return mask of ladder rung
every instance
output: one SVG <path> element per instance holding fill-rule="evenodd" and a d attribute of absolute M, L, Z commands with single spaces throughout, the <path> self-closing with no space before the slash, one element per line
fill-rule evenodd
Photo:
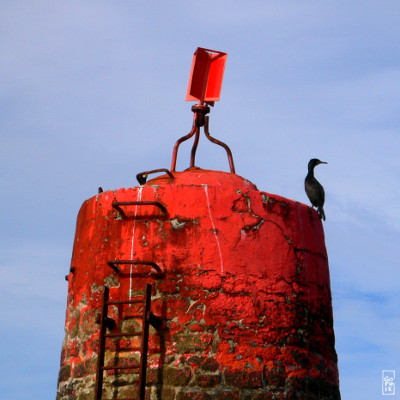
<path fill-rule="evenodd" d="M 105 334 L 104 337 L 109 337 L 107 338 L 114 337 L 127 337 L 140 336 L 143 334 L 140 332 L 131 333 L 127 333 L 117 332 L 119 333 L 115 333 Z"/>
<path fill-rule="evenodd" d="M 107 262 L 108 266 L 112 268 L 116 273 L 121 273 L 121 269 L 117 266 L 120 265 L 144 265 L 152 267 L 159 275 L 162 275 L 163 273 L 159 265 L 152 261 L 140 260 L 111 260 Z M 144 274 L 149 274 L 147 273 L 141 273 Z"/>
<path fill-rule="evenodd" d="M 144 298 L 140 298 L 142 299 L 129 300 L 107 301 L 106 304 L 108 305 L 125 304 L 137 304 L 142 303 L 144 302 Z"/>
<path fill-rule="evenodd" d="M 139 369 L 139 366 L 105 366 L 100 368 L 103 370 L 109 370 L 126 369 Z"/>
<path fill-rule="evenodd" d="M 111 370 L 132 370 L 134 375 L 138 374 L 138 392 L 140 400 L 145 400 L 146 390 L 146 375 L 148 351 L 149 331 L 150 320 L 152 316 L 151 309 L 151 295 L 152 285 L 146 283 L 144 296 L 139 301 L 137 297 L 135 300 L 123 300 L 109 301 L 109 289 L 106 285 L 104 288 L 102 307 L 100 322 L 99 349 L 98 354 L 98 358 L 95 387 L 95 400 L 102 400 L 103 383 L 104 375 L 104 371 Z M 108 318 L 108 306 L 115 304 L 132 304 L 135 303 L 141 303 L 143 307 L 143 312 L 142 319 L 143 325 L 141 331 L 132 333 L 125 332 L 120 332 L 106 333 L 107 327 L 111 328 L 106 322 L 112 318 Z M 141 343 L 140 348 L 135 347 L 124 349 L 124 351 L 131 352 L 140 352 L 140 366 L 126 365 L 104 366 L 107 338 L 114 338 L 135 337 L 141 337 Z M 125 263 L 125 261 L 117 260 L 117 263 Z M 140 318 L 138 314 L 133 314 L 136 318 Z M 135 400 L 125 398 L 117 400 Z"/>
<path fill-rule="evenodd" d="M 114 400 L 137 400 L 137 396 L 136 398 L 120 398 Z"/>
<path fill-rule="evenodd" d="M 163 215 L 167 214 L 167 210 L 165 206 L 159 202 L 157 201 L 131 201 L 123 202 L 113 201 L 112 206 L 114 208 L 119 211 L 122 217 L 126 219 L 126 215 L 124 211 L 121 207 L 122 206 L 154 206 L 160 209 Z M 137 216 L 134 217 L 137 218 Z"/>

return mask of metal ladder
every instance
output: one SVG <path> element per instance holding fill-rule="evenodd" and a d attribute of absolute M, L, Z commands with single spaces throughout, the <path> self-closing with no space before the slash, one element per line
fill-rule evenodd
<path fill-rule="evenodd" d="M 149 331 L 149 324 L 158 329 L 161 324 L 161 319 L 151 312 L 151 299 L 152 285 L 146 283 L 144 296 L 128 300 L 109 300 L 109 288 L 105 286 L 103 294 L 102 309 L 100 319 L 100 332 L 99 337 L 98 360 L 96 375 L 95 400 L 102 400 L 102 395 L 104 371 L 113 370 L 131 370 L 139 372 L 139 400 L 145 400 L 145 394 L 147 363 Z M 140 351 L 140 362 L 139 366 L 131 365 L 124 366 L 120 365 L 104 365 L 105 360 L 106 342 L 107 338 L 115 338 L 132 337 L 135 336 L 141 336 L 141 344 L 140 348 L 131 348 L 130 351 Z M 108 315 L 108 307 L 114 305 L 123 305 L 125 304 L 129 305 L 136 304 L 143 304 L 143 315 L 130 315 L 130 318 L 141 318 L 142 324 L 142 330 L 139 332 L 117 332 L 107 333 L 107 328 L 111 328 L 114 322 Z M 155 279 L 163 277 L 163 272 L 157 264 L 151 261 L 137 260 L 113 260 L 107 262 L 108 266 L 113 269 L 115 273 L 120 274 L 122 265 L 145 265 L 150 267 L 150 271 L 144 275 L 152 275 Z M 156 201 L 135 201 L 123 202 L 113 201 L 112 207 L 118 211 L 123 220 L 130 219 L 125 212 L 124 207 L 134 206 L 153 206 L 161 211 L 161 216 L 166 216 L 167 211 L 164 205 Z M 166 171 L 173 180 L 172 174 L 167 170 L 161 169 L 162 170 L 147 171 L 138 175 L 145 182 L 148 174 L 156 172 Z M 132 400 L 130 399 L 117 399 L 120 400 Z"/>
<path fill-rule="evenodd" d="M 149 329 L 149 325 L 157 326 L 157 322 L 158 318 L 153 315 L 150 310 L 151 304 L 151 297 L 152 285 L 146 284 L 144 296 L 129 300 L 109 300 L 109 288 L 105 286 L 103 294 L 102 310 L 100 320 L 100 330 L 99 341 L 98 360 L 96 377 L 95 400 L 102 400 L 103 378 L 104 371 L 113 370 L 133 370 L 139 372 L 139 399 L 144 400 L 145 396 L 146 374 L 147 364 Z M 132 365 L 121 366 L 117 365 L 104 365 L 105 358 L 106 342 L 107 338 L 132 337 L 135 336 L 141 336 L 141 349 L 132 347 L 131 351 L 140 351 L 140 366 Z M 143 311 L 142 315 L 130 315 L 131 318 L 142 318 L 142 330 L 139 332 L 117 332 L 107 333 L 107 327 L 110 327 L 112 319 L 108 315 L 108 310 L 109 306 L 124 304 L 143 304 Z M 129 400 L 127 399 L 118 399 L 121 400 Z"/>

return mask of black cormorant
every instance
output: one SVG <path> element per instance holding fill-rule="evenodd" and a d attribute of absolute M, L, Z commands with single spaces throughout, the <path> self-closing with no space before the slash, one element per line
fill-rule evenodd
<path fill-rule="evenodd" d="M 308 164 L 308 173 L 305 179 L 305 191 L 313 206 L 317 208 L 318 213 L 321 219 L 325 220 L 325 214 L 323 209 L 325 198 L 325 194 L 323 186 L 318 182 L 314 176 L 314 169 L 316 165 L 323 164 L 327 164 L 327 162 L 324 162 L 317 159 L 311 159 Z"/>

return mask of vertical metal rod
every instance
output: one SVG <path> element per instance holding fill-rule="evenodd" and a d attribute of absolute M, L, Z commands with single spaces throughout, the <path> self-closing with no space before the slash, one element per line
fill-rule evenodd
<path fill-rule="evenodd" d="M 191 156 L 190 167 L 194 167 L 195 165 L 195 160 L 196 152 L 199 140 L 200 134 L 200 127 L 197 127 L 196 129 L 196 133 L 194 141 L 191 152 Z"/>
<path fill-rule="evenodd" d="M 104 289 L 102 306 L 100 322 L 98 355 L 98 359 L 96 375 L 95 400 L 101 400 L 102 396 L 103 378 L 103 372 L 105 353 L 105 344 L 106 324 L 108 309 L 109 292 L 109 288 L 105 286 Z"/>
<path fill-rule="evenodd" d="M 192 137 L 195 133 L 196 131 L 196 127 L 194 123 L 191 131 L 186 135 L 182 137 L 175 143 L 172 156 L 171 166 L 170 170 L 173 172 L 174 172 L 176 167 L 177 155 L 179 146 L 182 142 L 187 140 Z"/>
<path fill-rule="evenodd" d="M 140 368 L 139 377 L 139 400 L 144 400 L 145 398 L 146 378 L 148 345 L 149 333 L 150 308 L 151 306 L 151 295 L 152 287 L 150 284 L 146 284 L 143 315 L 142 337 L 141 350 Z"/>
<path fill-rule="evenodd" d="M 228 158 L 230 169 L 232 173 L 235 173 L 235 169 L 234 164 L 232 153 L 228 145 L 212 137 L 209 133 L 208 126 L 209 118 L 207 115 L 205 118 L 205 122 L 204 129 L 206 137 L 212 142 L 221 146 L 226 150 Z"/>

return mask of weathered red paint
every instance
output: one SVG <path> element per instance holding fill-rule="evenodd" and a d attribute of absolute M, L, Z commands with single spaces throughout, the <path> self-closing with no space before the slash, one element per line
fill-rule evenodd
<path fill-rule="evenodd" d="M 164 398 L 181 400 L 192 398 L 186 386 L 199 390 L 213 387 L 212 398 L 223 399 L 229 389 L 233 398 L 253 389 L 253 398 L 260 393 L 279 392 L 289 400 L 291 391 L 301 392 L 296 383 L 311 378 L 335 388 L 339 385 L 334 342 L 329 272 L 322 225 L 317 213 L 306 205 L 257 190 L 255 185 L 235 174 L 192 168 L 186 171 L 174 173 L 175 180 L 165 175 L 152 180 L 143 186 L 104 192 L 86 201 L 79 212 L 69 280 L 65 339 L 59 388 L 59 399 L 76 399 L 87 375 L 93 380 L 99 327 L 95 324 L 104 284 L 111 287 L 111 298 L 122 299 L 141 293 L 146 283 L 154 284 L 152 311 L 164 319 L 165 329 L 161 335 L 153 332 L 150 339 L 149 385 L 154 388 L 165 387 Z M 146 266 L 121 266 L 123 274 L 117 275 L 106 263 L 113 259 L 137 259 L 157 262 L 166 275 L 162 278 L 138 275 L 151 270 Z M 155 206 L 126 206 L 124 210 L 128 218 L 124 220 L 112 205 L 113 201 L 139 201 L 158 201 L 168 209 L 166 216 Z M 121 324 L 129 313 L 126 308 L 114 311 L 114 318 Z M 337 393 L 318 398 L 339 398 Z M 65 389 L 75 381 L 75 391 Z"/>

